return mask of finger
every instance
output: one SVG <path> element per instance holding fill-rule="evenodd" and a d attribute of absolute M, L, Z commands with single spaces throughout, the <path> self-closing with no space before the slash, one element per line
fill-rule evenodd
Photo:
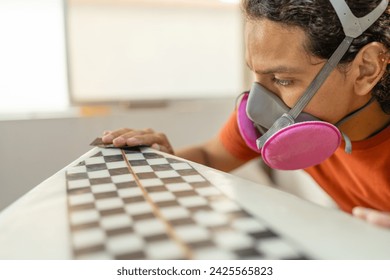
<path fill-rule="evenodd" d="M 367 208 L 359 207 L 355 207 L 354 209 L 353 207 L 352 213 L 355 217 L 365 220 L 366 220 L 367 210 Z"/>
<path fill-rule="evenodd" d="M 353 215 L 364 220 L 365 220 L 370 223 L 373 224 L 383 227 L 390 228 L 390 213 L 382 212 L 375 210 L 367 208 L 359 207 L 357 207 L 353 209 Z"/>
<path fill-rule="evenodd" d="M 165 141 L 162 139 L 156 134 L 150 134 L 142 132 L 138 132 L 140 133 L 134 133 L 126 135 L 126 144 L 130 146 L 140 145 L 151 146 L 154 144 L 157 144 L 162 146 L 166 145 Z"/>
<path fill-rule="evenodd" d="M 127 144 L 130 145 L 141 145 L 152 146 L 157 149 L 164 152 L 172 154 L 174 154 L 174 151 L 167 138 L 164 134 L 160 133 L 144 133 L 135 136 L 129 139 L 127 139 Z"/>
<path fill-rule="evenodd" d="M 116 146 L 122 146 L 126 145 L 131 147 L 134 146 L 145 145 L 150 146 L 151 144 L 152 139 L 158 139 L 157 133 L 156 135 L 154 135 L 154 131 L 150 129 L 146 129 L 144 130 L 132 130 L 128 132 L 121 135 L 113 140 L 113 144 Z"/>
<path fill-rule="evenodd" d="M 102 141 L 107 144 L 108 144 L 112 143 L 114 139 L 132 130 L 130 129 L 124 128 L 113 131 L 105 131 L 103 134 Z M 106 133 L 107 132 L 109 133 Z"/>
<path fill-rule="evenodd" d="M 139 130 L 135 130 L 127 128 L 123 128 L 111 132 L 107 134 L 102 137 L 102 141 L 107 144 L 113 143 L 116 147 L 121 147 L 126 145 L 130 146 L 141 145 L 137 143 L 130 143 L 130 142 L 127 144 L 127 139 L 131 138 L 137 135 L 141 135 L 147 133 L 151 133 L 155 132 L 151 129 Z"/>
<path fill-rule="evenodd" d="M 152 147 L 153 149 L 167 153 L 169 153 L 173 154 L 173 152 L 164 146 L 160 145 L 156 143 L 155 143 L 151 145 L 151 149 Z"/>
<path fill-rule="evenodd" d="M 370 223 L 378 225 L 382 227 L 390 228 L 390 214 L 377 211 L 371 211 L 367 216 L 367 221 Z"/>
<path fill-rule="evenodd" d="M 159 144 L 155 143 L 153 144 L 152 144 L 151 148 L 152 148 L 159 151 L 161 150 L 161 146 Z"/>
<path fill-rule="evenodd" d="M 102 141 L 105 143 L 113 143 L 115 147 L 131 146 L 129 147 L 142 145 L 149 146 L 155 145 L 154 147 L 159 150 L 167 153 L 174 154 L 172 147 L 164 133 L 157 133 L 152 129 L 149 128 L 141 130 L 136 130 L 125 128 L 123 128 L 110 132 L 102 137 Z"/>

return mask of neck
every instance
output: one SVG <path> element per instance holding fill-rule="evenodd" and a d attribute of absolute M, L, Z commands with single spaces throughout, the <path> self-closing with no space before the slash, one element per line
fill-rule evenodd
<path fill-rule="evenodd" d="M 376 134 L 389 125 L 390 121 L 390 115 L 385 114 L 382 110 L 378 102 L 374 101 L 363 110 L 354 116 L 349 119 L 344 123 L 339 126 L 340 130 L 347 134 L 351 141 L 358 141 L 366 139 Z"/>

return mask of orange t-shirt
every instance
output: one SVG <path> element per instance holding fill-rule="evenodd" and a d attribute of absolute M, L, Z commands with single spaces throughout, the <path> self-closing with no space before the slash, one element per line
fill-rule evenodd
<path fill-rule="evenodd" d="M 390 211 L 390 127 L 388 127 L 372 137 L 365 140 L 352 142 L 352 154 L 345 153 L 344 148 L 344 143 L 340 146 L 332 156 L 318 165 L 305 169 L 324 190 L 331 196 L 341 209 L 350 213 L 353 207 L 358 206 L 367 207 L 383 211 Z M 242 160 L 250 160 L 260 155 L 247 147 L 239 132 L 237 121 L 236 112 L 234 112 L 220 132 L 219 137 L 225 148 L 234 156 Z"/>

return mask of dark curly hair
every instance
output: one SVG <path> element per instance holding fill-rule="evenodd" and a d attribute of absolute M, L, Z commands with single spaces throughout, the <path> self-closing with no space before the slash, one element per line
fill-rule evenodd
<path fill-rule="evenodd" d="M 311 54 L 327 60 L 345 37 L 342 26 L 329 0 L 242 0 L 242 8 L 247 20 L 253 20 L 266 19 L 290 26 L 295 26 L 304 30 L 307 35 L 308 41 L 306 47 Z M 348 51 L 341 60 L 340 65 L 351 63 L 361 48 L 371 42 L 380 42 L 387 48 L 388 53 L 390 49 L 390 9 L 389 6 L 384 14 L 368 29 L 360 36 L 353 40 L 353 42 Z M 387 64 L 387 68 L 381 80 L 373 89 L 372 93 L 381 106 L 382 110 L 387 114 L 390 114 L 390 66 Z M 381 0 L 346 0 L 346 2 L 355 16 L 360 17 L 364 16 L 377 7 Z"/>

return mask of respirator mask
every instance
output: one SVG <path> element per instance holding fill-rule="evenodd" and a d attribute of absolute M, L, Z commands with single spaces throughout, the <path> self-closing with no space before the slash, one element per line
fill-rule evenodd
<path fill-rule="evenodd" d="M 351 143 L 347 136 L 336 127 L 365 108 L 370 102 L 341 120 L 335 125 L 318 119 L 312 115 L 302 112 L 312 98 L 330 74 L 336 67 L 350 46 L 354 38 L 358 37 L 378 19 L 387 8 L 389 0 L 384 0 L 371 12 L 364 17 L 358 18 L 353 14 L 344 0 L 330 0 L 333 7 L 342 25 L 345 37 L 341 43 L 323 67 L 297 102 L 290 110 L 281 99 L 258 83 L 254 83 L 249 94 L 244 94 L 237 109 L 238 124 L 242 137 L 250 148 L 257 152 L 261 153 L 264 162 L 272 168 L 283 170 L 290 170 L 301 169 L 316 165 L 320 163 L 331 156 L 339 146 L 343 136 L 346 143 L 345 149 L 346 153 L 351 153 Z"/>

